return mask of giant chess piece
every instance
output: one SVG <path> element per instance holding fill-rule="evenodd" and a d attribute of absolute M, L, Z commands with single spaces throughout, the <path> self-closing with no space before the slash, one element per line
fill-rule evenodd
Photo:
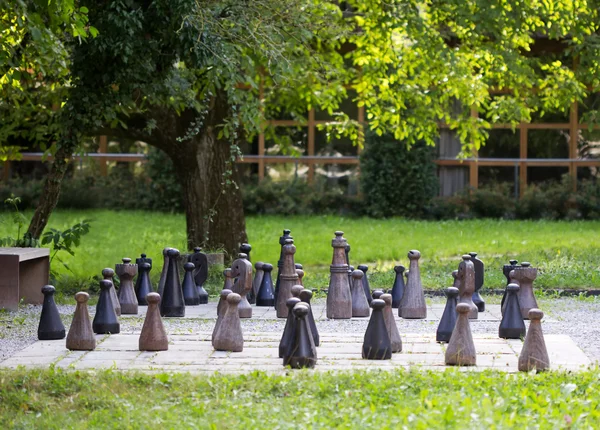
<path fill-rule="evenodd" d="M 344 247 L 345 259 L 347 265 L 350 266 L 349 257 L 349 255 L 351 248 L 350 244 L 346 242 L 346 243 Z"/>
<path fill-rule="evenodd" d="M 185 273 L 182 285 L 182 289 L 184 300 L 185 306 L 194 306 L 200 304 L 200 298 L 198 294 L 198 290 L 193 277 L 193 273 L 195 266 L 192 262 L 188 262 L 184 264 L 184 269 Z"/>
<path fill-rule="evenodd" d="M 247 260 L 251 262 L 250 253 L 251 249 L 252 251 L 252 247 L 251 245 L 247 243 L 242 243 L 244 244 L 241 244 L 239 249 L 240 253 L 246 254 L 247 258 Z"/>
<path fill-rule="evenodd" d="M 298 285 L 294 285 L 291 289 L 291 293 L 292 297 L 300 298 L 299 297 L 299 296 L 302 290 L 304 290 L 304 288 L 302 285 L 296 284 Z"/>
<path fill-rule="evenodd" d="M 252 283 L 252 289 L 254 297 L 257 298 L 261 283 L 264 276 L 264 274 L 263 267 L 265 263 L 259 261 L 254 264 L 255 272 L 255 274 Z"/>
<path fill-rule="evenodd" d="M 180 281 L 178 264 L 180 253 L 178 249 L 170 248 L 168 252 L 169 265 L 167 270 L 163 294 L 161 297 L 160 306 L 160 312 L 162 317 L 185 317 L 185 304 L 183 294 L 182 286 Z"/>
<path fill-rule="evenodd" d="M 245 243 L 244 243 L 240 245 L 239 251 L 239 255 L 240 257 L 243 253 L 244 254 L 246 259 L 250 262 L 251 262 L 250 256 L 250 252 L 252 248 L 251 244 Z M 249 304 L 255 304 L 256 298 L 255 292 L 253 288 L 251 288 L 246 297 Z M 251 265 L 250 272 L 251 278 L 252 276 L 252 267 Z"/>
<path fill-rule="evenodd" d="M 54 300 L 55 288 L 49 284 L 41 288 L 44 298 L 38 329 L 38 340 L 56 340 L 65 338 L 65 328 L 60 318 L 59 312 Z"/>
<path fill-rule="evenodd" d="M 285 245 L 287 239 L 294 239 L 290 234 L 291 231 L 288 229 L 283 229 L 283 235 L 279 238 L 280 250 L 280 256 L 277 265 L 278 270 L 277 275 L 275 289 L 274 293 L 275 299 L 276 304 L 280 286 L 280 277 L 282 272 L 283 266 L 284 257 L 283 248 Z"/>
<path fill-rule="evenodd" d="M 357 270 L 361 270 L 364 274 L 364 275 L 362 279 L 363 285 L 369 306 L 372 300 L 370 286 L 369 281 L 367 276 L 368 266 L 366 265 L 359 265 Z"/>
<path fill-rule="evenodd" d="M 252 308 L 247 298 L 248 294 L 252 288 L 252 264 L 245 258 L 245 254 L 239 254 L 240 258 L 233 261 L 231 269 L 232 276 L 237 277 L 232 289 L 233 292 L 238 294 L 241 296 L 241 300 L 238 305 L 239 315 L 240 318 L 252 318 Z"/>
<path fill-rule="evenodd" d="M 392 294 L 381 294 L 380 299 L 384 301 L 386 305 L 383 311 L 385 323 L 389 338 L 391 343 L 392 353 L 397 353 L 402 351 L 402 342 L 397 326 L 395 322 L 394 314 L 392 306 Z"/>
<path fill-rule="evenodd" d="M 447 365 L 470 366 L 476 365 L 476 353 L 469 322 L 469 314 L 472 308 L 466 303 L 459 303 L 456 308 L 458 315 L 457 321 L 445 353 L 445 362 Z"/>
<path fill-rule="evenodd" d="M 508 265 L 503 265 L 503 273 L 507 280 L 506 282 L 506 286 L 507 286 L 511 283 L 510 274 L 511 271 L 518 267 L 518 261 L 516 260 L 510 260 Z M 507 292 L 505 288 L 501 301 L 501 311 L 504 312 L 504 305 L 506 298 Z"/>
<path fill-rule="evenodd" d="M 459 303 L 464 303 L 470 306 L 471 310 L 469 314 L 469 319 L 478 319 L 478 307 L 473 303 L 472 298 L 475 287 L 475 277 L 474 266 L 470 255 L 462 255 L 463 260 L 459 265 L 458 272 L 455 278 L 460 281 L 459 294 L 460 294 Z"/>
<path fill-rule="evenodd" d="M 224 281 L 224 285 L 222 290 L 227 290 L 232 291 L 233 287 L 233 277 L 231 268 L 228 268 L 223 271 Z M 224 299 L 225 298 L 221 297 L 218 303 L 217 310 L 217 315 L 221 315 L 221 309 L 225 307 L 226 303 L 224 303 Z"/>
<path fill-rule="evenodd" d="M 348 276 L 348 283 L 350 287 L 351 291 L 352 289 L 352 273 L 353 273 L 355 269 L 354 266 L 350 266 L 349 265 L 347 274 Z"/>
<path fill-rule="evenodd" d="M 138 275 L 135 286 L 135 294 L 138 301 L 138 305 L 148 305 L 146 298 L 147 294 L 153 292 L 152 289 L 149 273 L 151 269 L 151 264 L 147 262 L 142 261 L 141 263 L 137 264 L 138 268 Z"/>
<path fill-rule="evenodd" d="M 394 267 L 395 274 L 395 278 L 393 286 L 391 293 L 392 297 L 392 308 L 399 308 L 402 298 L 404 294 L 405 287 L 404 276 L 405 266 L 399 265 Z"/>
<path fill-rule="evenodd" d="M 384 291 L 380 290 L 374 290 L 372 294 L 372 299 L 380 299 L 380 298 L 384 293 Z"/>
<path fill-rule="evenodd" d="M 445 294 L 447 298 L 445 308 L 436 332 L 436 341 L 445 343 L 449 342 L 456 323 L 457 317 L 456 307 L 458 303 L 459 290 L 454 287 L 450 287 L 445 290 Z"/>
<path fill-rule="evenodd" d="M 298 284 L 302 286 L 304 286 L 303 282 L 303 278 L 305 274 L 305 273 L 302 268 L 298 268 L 298 266 L 300 265 L 296 264 L 296 269 L 295 269 L 298 276 Z"/>
<path fill-rule="evenodd" d="M 485 303 L 481 296 L 479 292 L 483 286 L 484 282 L 484 265 L 483 261 L 477 258 L 477 252 L 470 252 L 471 260 L 473 262 L 475 273 L 475 290 L 472 297 L 472 300 L 477 307 L 479 312 L 485 312 Z"/>
<path fill-rule="evenodd" d="M 141 256 L 135 260 L 135 264 L 139 265 L 138 266 L 143 263 L 148 263 L 152 268 L 152 258 L 147 257 L 147 256 L 145 253 L 141 253 Z"/>
<path fill-rule="evenodd" d="M 366 298 L 363 284 L 362 279 L 363 281 L 364 273 L 360 270 L 356 270 L 352 272 L 352 287 L 351 291 L 352 303 L 352 317 L 368 317 L 370 314 L 370 310 L 367 298 Z"/>
<path fill-rule="evenodd" d="M 518 361 L 518 371 L 528 372 L 535 369 L 537 371 L 544 371 L 550 369 L 550 362 L 545 342 L 541 325 L 541 320 L 545 314 L 539 309 L 535 308 L 529 310 L 528 318 L 530 319 L 530 323 L 529 330 L 526 336 Z"/>
<path fill-rule="evenodd" d="M 118 296 L 121 307 L 121 314 L 130 314 L 137 315 L 138 311 L 138 300 L 135 293 L 133 282 L 133 278 L 137 273 L 138 269 L 136 264 L 131 264 L 131 258 L 122 258 L 123 264 L 115 264 L 115 272 L 119 278 L 120 282 L 120 286 Z"/>
<path fill-rule="evenodd" d="M 89 298 L 88 292 L 79 292 L 75 294 L 75 299 L 77 303 L 74 315 L 66 340 L 66 348 L 70 350 L 79 350 L 90 351 L 95 349 L 96 342 L 87 305 Z"/>
<path fill-rule="evenodd" d="M 346 262 L 346 257 L 345 250 L 347 243 L 342 231 L 335 231 L 335 237 L 332 241 L 333 253 L 332 263 L 330 267 L 330 281 L 327 295 L 326 310 L 327 318 L 332 319 L 348 319 L 352 317 L 352 297 L 347 275 L 348 271 L 348 265 Z"/>
<path fill-rule="evenodd" d="M 111 282 L 111 286 L 109 294 L 110 295 L 110 299 L 112 303 L 115 310 L 116 315 L 119 316 L 121 315 L 121 309 L 120 305 L 114 284 L 114 270 L 110 268 L 106 268 L 102 270 L 102 275 L 104 279 Z"/>
<path fill-rule="evenodd" d="M 118 334 L 120 331 L 120 326 L 110 298 L 110 289 L 112 286 L 112 282 L 107 280 L 102 280 L 100 283 L 100 289 L 101 289 L 98 301 L 96 306 L 96 310 L 92 325 L 94 333 L 99 334 Z"/>
<path fill-rule="evenodd" d="M 271 273 L 273 269 L 273 265 L 266 263 L 262 263 L 261 270 L 262 274 L 261 281 L 257 294 L 256 301 L 256 306 L 267 307 L 271 307 L 275 306 L 275 301 L 273 284 L 272 280 Z"/>
<path fill-rule="evenodd" d="M 295 319 L 293 315 L 292 310 L 296 304 L 301 302 L 300 298 L 293 297 L 287 300 L 286 305 L 289 310 L 286 322 L 282 336 L 279 345 L 279 358 L 283 358 L 290 349 L 292 345 L 293 338 L 295 331 Z"/>
<path fill-rule="evenodd" d="M 219 327 L 226 309 L 227 303 L 227 296 L 233 292 L 228 289 L 223 289 L 220 293 L 220 300 L 217 309 L 217 318 L 212 334 L 211 340 L 214 348 L 214 339 Z"/>
<path fill-rule="evenodd" d="M 289 311 L 286 305 L 287 300 L 292 297 L 291 288 L 298 283 L 298 276 L 295 270 L 294 255 L 296 251 L 296 248 L 293 243 L 293 239 L 286 239 L 285 245 L 283 247 L 283 264 L 280 279 L 279 292 L 277 293 L 276 310 L 277 318 L 287 318 Z"/>
<path fill-rule="evenodd" d="M 295 330 L 290 349 L 288 354 L 283 357 L 283 362 L 284 366 L 288 365 L 292 368 L 314 368 L 317 361 L 317 353 L 311 331 L 307 322 L 307 317 L 309 313 L 309 306 L 303 303 L 299 303 L 294 306 L 292 313 L 295 320 Z"/>
<path fill-rule="evenodd" d="M 194 247 L 194 253 L 189 255 L 188 260 L 189 262 L 194 264 L 193 278 L 198 292 L 199 300 L 199 304 L 207 304 L 208 302 L 209 296 L 207 292 L 204 288 L 204 284 L 208 277 L 208 259 L 206 254 L 201 252 L 201 247 Z"/>
<path fill-rule="evenodd" d="M 239 313 L 238 306 L 242 298 L 238 293 L 230 293 L 227 297 L 227 306 L 214 338 L 213 345 L 216 350 L 224 351 L 241 352 L 243 351 L 243 335 Z"/>
<path fill-rule="evenodd" d="M 511 272 L 511 277 L 519 284 L 520 288 L 518 293 L 519 303 L 521 309 L 521 313 L 524 319 L 528 319 L 529 309 L 537 309 L 537 304 L 533 290 L 533 282 L 537 276 L 537 268 L 531 267 L 530 263 L 526 262 L 522 262 L 520 267 L 518 267 Z"/>
<path fill-rule="evenodd" d="M 300 292 L 299 298 L 309 306 L 309 313 L 307 317 L 307 321 L 311 330 L 312 335 L 315 346 L 320 346 L 320 338 L 314 317 L 311 304 L 310 303 L 313 293 L 309 289 L 305 289 Z"/>
<path fill-rule="evenodd" d="M 163 249 L 163 257 L 164 261 L 159 281 L 157 288 L 157 292 L 162 298 L 163 296 L 165 283 L 170 261 L 168 251 L 174 248 L 167 247 Z"/>
<path fill-rule="evenodd" d="M 159 304 L 161 297 L 156 293 L 151 292 L 147 296 L 148 308 L 141 332 L 139 339 L 139 351 L 164 351 L 168 350 L 168 338 L 160 315 Z"/>
<path fill-rule="evenodd" d="M 418 250 L 412 250 L 407 254 L 410 261 L 409 269 L 410 271 L 410 276 L 406 285 L 399 308 L 399 316 L 406 319 L 425 319 L 427 315 L 427 310 L 420 274 L 420 270 L 418 261 L 421 255 Z"/>
<path fill-rule="evenodd" d="M 520 287 L 516 284 L 509 284 L 506 289 L 507 291 L 507 298 L 505 302 L 506 306 L 499 327 L 499 338 L 516 339 L 520 339 L 525 337 L 526 333 L 526 327 L 521 312 L 519 304 L 518 293 Z"/>
<path fill-rule="evenodd" d="M 383 312 L 386 305 L 384 301 L 380 299 L 375 299 L 370 303 L 373 310 L 365 334 L 362 349 L 362 357 L 365 359 L 375 359 L 379 360 L 386 359 L 391 359 L 392 355 L 392 350 L 391 341 L 387 329 Z"/>

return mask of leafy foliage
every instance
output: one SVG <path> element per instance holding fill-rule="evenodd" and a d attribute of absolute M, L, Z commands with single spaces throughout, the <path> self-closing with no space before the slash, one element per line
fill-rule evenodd
<path fill-rule="evenodd" d="M 83 220 L 73 225 L 73 226 L 62 231 L 54 228 L 49 228 L 49 231 L 45 231 L 42 237 L 41 242 L 42 245 L 46 245 L 51 244 L 53 253 L 49 262 L 52 262 L 56 257 L 66 269 L 70 270 L 69 266 L 62 260 L 57 255 L 59 251 L 66 251 L 70 256 L 75 256 L 74 248 L 80 247 L 81 238 L 89 232 L 91 220 L 85 219 Z"/>
<path fill-rule="evenodd" d="M 28 221 L 25 215 L 19 210 L 19 206 L 21 199 L 11 194 L 11 197 L 5 199 L 4 203 L 9 206 L 11 210 L 10 219 L 12 223 L 17 229 L 16 239 L 9 235 L 0 239 L 0 246 L 7 247 L 35 247 L 39 246 L 39 241 L 26 233 L 24 233 L 22 237 L 21 233 Z"/>

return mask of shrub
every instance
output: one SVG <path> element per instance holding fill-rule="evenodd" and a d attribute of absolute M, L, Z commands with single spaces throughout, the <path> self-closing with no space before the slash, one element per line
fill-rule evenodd
<path fill-rule="evenodd" d="M 514 213 L 514 199 L 509 196 L 509 191 L 506 184 L 498 184 L 494 186 L 477 189 L 470 193 L 468 197 L 468 204 L 472 213 L 475 217 L 488 218 L 512 218 Z"/>

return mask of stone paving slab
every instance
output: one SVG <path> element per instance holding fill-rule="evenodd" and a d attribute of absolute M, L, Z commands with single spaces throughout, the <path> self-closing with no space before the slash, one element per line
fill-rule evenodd
<path fill-rule="evenodd" d="M 97 348 L 93 351 L 68 351 L 65 347 L 65 340 L 51 341 L 38 341 L 0 363 L 0 368 L 31 367 L 47 367 L 51 365 L 69 369 L 95 369 L 112 368 L 120 370 L 132 370 L 200 373 L 205 372 L 246 373 L 258 370 L 277 373 L 288 372 L 278 355 L 279 333 L 250 333 L 245 335 L 244 351 L 237 353 L 213 350 L 210 341 L 211 333 L 204 332 L 195 334 L 170 336 L 169 351 L 151 352 L 138 350 L 139 334 L 97 335 Z M 444 354 L 446 345 L 437 343 L 433 334 L 408 333 L 403 335 L 403 352 L 394 354 L 391 360 L 365 360 L 361 358 L 362 335 L 345 333 L 323 333 L 321 346 L 317 348 L 318 360 L 316 371 L 364 369 L 382 369 L 411 368 L 444 370 L 448 367 L 444 365 Z M 522 341 L 500 339 L 490 334 L 474 334 L 475 347 L 477 351 L 477 366 L 467 370 L 498 369 L 509 372 L 516 372 L 519 353 L 522 347 Z M 581 370 L 593 364 L 568 335 L 544 335 L 552 369 Z"/>

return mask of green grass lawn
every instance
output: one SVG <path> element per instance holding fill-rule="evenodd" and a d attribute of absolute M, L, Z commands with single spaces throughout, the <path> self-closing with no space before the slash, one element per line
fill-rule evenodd
<path fill-rule="evenodd" d="M 276 264 L 280 250 L 278 239 L 284 228 L 291 228 L 297 248 L 296 261 L 304 265 L 307 285 L 312 288 L 326 287 L 332 254 L 331 241 L 335 230 L 343 230 L 352 248 L 350 255 L 351 265 L 369 264 L 373 287 L 391 288 L 394 277 L 392 267 L 396 264 L 409 265 L 406 255 L 409 249 L 421 250 L 421 274 L 425 288 L 442 288 L 452 284 L 450 272 L 458 266 L 461 254 L 472 251 L 478 252 L 486 265 L 486 288 L 501 288 L 506 284 L 500 268 L 512 258 L 530 262 L 541 269 L 535 286 L 547 288 L 600 288 L 600 222 L 582 221 L 515 221 L 493 220 L 444 221 L 437 222 L 396 219 L 380 220 L 365 218 L 347 218 L 331 216 L 254 216 L 247 219 L 249 242 L 253 245 L 252 260 Z M 55 261 L 54 269 L 64 275 L 57 283 L 79 283 L 85 286 L 93 275 L 98 275 L 104 267 L 112 267 L 123 257 L 134 258 L 144 251 L 157 262 L 152 274 L 155 280 L 159 275 L 162 259 L 161 251 L 166 245 L 185 250 L 185 221 L 183 215 L 135 211 L 121 211 L 96 210 L 92 211 L 58 211 L 53 214 L 49 225 L 62 230 L 85 218 L 92 219 L 91 230 L 74 257 L 62 253 L 61 257 L 74 273 L 72 274 Z M 9 215 L 3 214 L 5 221 L 0 226 L 0 235 L 17 235 L 14 228 L 8 221 Z M 213 294 L 220 286 L 220 279 L 213 276 L 210 287 Z"/>
<path fill-rule="evenodd" d="M 286 376 L 275 376 L 257 372 L 241 376 L 221 375 L 158 374 L 153 375 L 112 371 L 79 372 L 51 370 L 0 370 L 0 428 L 41 428 L 45 429 L 88 428 L 249 428 L 385 428 L 435 429 L 442 428 L 488 429 L 539 428 L 545 429 L 568 428 L 600 428 L 600 374 L 597 370 L 573 373 L 553 372 L 542 374 L 506 374 L 501 372 L 417 371 L 331 373 L 291 371 Z"/>

